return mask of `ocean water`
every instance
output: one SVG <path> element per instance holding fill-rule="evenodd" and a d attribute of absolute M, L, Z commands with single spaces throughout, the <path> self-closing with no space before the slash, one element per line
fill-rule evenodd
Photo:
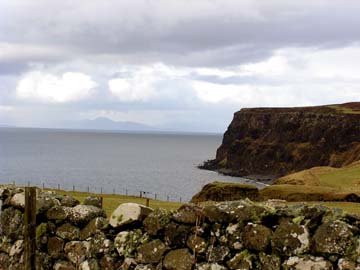
<path fill-rule="evenodd" d="M 196 166 L 206 160 L 214 157 L 217 148 L 221 143 L 222 135 L 186 134 L 154 134 L 84 131 L 8 128 L 0 128 L 0 183 L 15 183 L 21 185 L 32 185 L 56 188 L 60 185 L 61 189 L 70 190 L 74 189 L 83 191 L 137 195 L 142 191 L 144 195 L 151 198 L 168 199 L 174 201 L 187 201 L 207 183 L 214 181 L 251 182 L 251 180 L 235 177 L 224 176 L 214 172 L 198 169 Z"/>

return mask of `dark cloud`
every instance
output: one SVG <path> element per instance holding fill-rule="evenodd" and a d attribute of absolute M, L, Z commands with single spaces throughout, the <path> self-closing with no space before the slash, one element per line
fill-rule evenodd
<path fill-rule="evenodd" d="M 299 46 L 325 47 L 344 46 L 360 40 L 359 15 L 360 3 L 356 1 L 316 1 L 291 2 L 287 1 L 195 1 L 144 1 L 140 0 L 130 1 L 95 1 L 85 3 L 76 1 L 14 1 L 0 3 L 0 14 L 2 21 L 0 28 L 0 41 L 30 44 L 39 44 L 43 46 L 59 46 L 65 48 L 76 57 L 81 55 L 106 54 L 118 55 L 129 62 L 156 61 L 172 64 L 195 66 L 222 66 L 257 61 L 270 55 L 273 50 L 284 47 Z"/>

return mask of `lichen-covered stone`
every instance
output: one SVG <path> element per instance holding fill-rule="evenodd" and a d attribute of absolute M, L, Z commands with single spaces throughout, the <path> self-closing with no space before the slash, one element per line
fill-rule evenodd
<path fill-rule="evenodd" d="M 161 209 L 156 209 L 152 212 L 144 219 L 143 223 L 145 231 L 150 235 L 155 235 L 157 234 L 165 228 L 171 221 L 171 212 L 168 211 L 160 208 Z"/>
<path fill-rule="evenodd" d="M 124 203 L 120 205 L 119 205 L 117 209 L 111 214 L 109 223 L 112 227 L 116 228 L 133 222 L 145 220 L 144 219 L 154 210 L 150 208 L 139 204 L 133 203 Z"/>
<path fill-rule="evenodd" d="M 85 240 L 90 237 L 108 228 L 109 224 L 108 220 L 102 217 L 97 217 L 93 219 L 80 231 L 80 240 Z"/>
<path fill-rule="evenodd" d="M 228 261 L 227 262 L 227 266 L 231 269 L 239 269 L 248 270 L 253 269 L 253 255 L 249 253 L 246 250 L 242 252 L 237 254 L 231 259 Z"/>
<path fill-rule="evenodd" d="M 100 268 L 96 259 L 92 259 L 84 261 L 80 264 L 79 269 L 80 270 L 100 270 Z"/>
<path fill-rule="evenodd" d="M 121 261 L 117 257 L 109 255 L 104 255 L 100 260 L 99 265 L 101 270 L 116 270 L 120 269 Z"/>
<path fill-rule="evenodd" d="M 166 226 L 166 227 L 164 231 L 164 235 L 165 243 L 171 247 L 175 248 L 179 248 L 187 246 L 186 245 L 187 239 L 190 233 L 191 229 L 191 227 L 184 225 L 180 225 L 175 223 L 171 223 Z"/>
<path fill-rule="evenodd" d="M 193 224 L 200 223 L 200 222 L 204 217 L 204 215 L 202 207 L 197 206 L 193 204 L 183 204 L 178 210 L 174 212 L 172 217 L 176 222 L 188 224 Z"/>
<path fill-rule="evenodd" d="M 47 211 L 46 215 L 49 220 L 62 221 L 66 220 L 69 216 L 72 210 L 72 208 L 71 207 L 61 206 L 54 206 Z"/>
<path fill-rule="evenodd" d="M 149 264 L 143 265 L 145 264 L 138 264 L 135 268 L 134 270 L 155 270 L 155 267 L 153 265 Z"/>
<path fill-rule="evenodd" d="M 195 270 L 227 270 L 227 268 L 225 266 L 217 264 L 218 263 L 200 263 L 195 265 Z"/>
<path fill-rule="evenodd" d="M 78 265 L 84 261 L 88 258 L 90 254 L 89 253 L 90 246 L 89 242 L 85 241 L 72 241 L 66 243 L 64 249 L 66 256 L 73 264 Z"/>
<path fill-rule="evenodd" d="M 280 255 L 284 255 L 288 256 L 302 254 L 308 251 L 310 243 L 309 234 L 307 228 L 303 225 L 299 225 L 294 223 L 282 222 L 277 228 L 274 233 L 271 241 L 272 247 L 275 252 Z"/>
<path fill-rule="evenodd" d="M 95 256 L 98 257 L 101 255 L 110 254 L 115 248 L 114 244 L 112 240 L 108 239 L 104 233 L 98 233 L 89 238 L 88 239 L 88 240 L 90 244 L 90 253 Z"/>
<path fill-rule="evenodd" d="M 71 240 L 69 241 L 77 240 L 79 239 L 80 231 L 81 230 L 77 227 L 69 223 L 66 223 L 62 225 L 57 229 L 56 234 L 59 237 L 65 240 Z"/>
<path fill-rule="evenodd" d="M 354 261 L 347 259 L 342 258 L 340 259 L 339 260 L 337 266 L 338 264 L 338 270 L 356 270 L 360 269 L 360 264 L 358 267 Z"/>
<path fill-rule="evenodd" d="M 230 252 L 230 250 L 228 247 L 224 246 L 216 246 L 210 245 L 212 246 L 209 246 L 206 254 L 206 258 L 207 262 L 215 263 L 222 262 Z"/>
<path fill-rule="evenodd" d="M 25 193 L 17 193 L 13 195 L 10 200 L 10 205 L 15 207 L 18 208 L 22 208 L 22 210 L 25 206 Z"/>
<path fill-rule="evenodd" d="M 52 263 L 50 257 L 47 253 L 43 252 L 36 252 L 35 264 L 36 270 L 53 270 Z"/>
<path fill-rule="evenodd" d="M 259 254 L 259 261 L 260 269 L 265 270 L 280 270 L 281 266 L 281 258 L 276 255 L 270 255 L 262 252 L 262 253 Z"/>
<path fill-rule="evenodd" d="M 67 195 L 66 195 L 64 196 L 63 196 L 60 202 L 62 206 L 73 207 L 81 203 L 78 200 L 71 196 Z"/>
<path fill-rule="evenodd" d="M 65 244 L 64 240 L 58 237 L 50 237 L 47 244 L 47 249 L 50 256 L 55 259 L 61 258 L 63 256 L 64 242 Z"/>
<path fill-rule="evenodd" d="M 262 225 L 249 223 L 244 229 L 242 236 L 243 241 L 245 248 L 252 250 L 261 251 L 265 251 L 270 242 L 270 240 L 272 235 L 272 231 L 268 228 Z"/>
<path fill-rule="evenodd" d="M 51 208 L 55 206 L 60 206 L 60 201 L 56 198 L 56 194 L 51 192 L 50 193 L 48 192 L 44 193 L 44 192 L 37 195 L 36 203 L 37 213 L 39 214 L 45 212 Z"/>
<path fill-rule="evenodd" d="M 143 244 L 148 242 L 148 235 L 143 233 L 141 230 L 134 230 L 132 231 L 123 231 L 118 234 L 117 235 L 114 241 L 114 243 L 119 255 L 125 257 L 132 258 L 135 256 L 135 252 L 138 247 Z"/>
<path fill-rule="evenodd" d="M 91 220 L 96 217 L 106 217 L 105 211 L 103 209 L 90 205 L 78 205 L 74 207 L 73 207 L 70 214 L 69 215 L 69 220 L 74 224 L 78 225 L 82 225 L 87 223 Z"/>
<path fill-rule="evenodd" d="M 102 208 L 102 199 L 101 197 L 93 196 L 89 196 L 85 198 L 83 204 L 86 205 L 91 205 L 95 206 L 99 208 Z"/>
<path fill-rule="evenodd" d="M 195 235 L 190 235 L 186 243 L 188 248 L 197 254 L 202 254 L 206 252 L 208 244 L 205 239 L 199 236 Z"/>
<path fill-rule="evenodd" d="M 313 244 L 315 252 L 322 254 L 333 254 L 344 255 L 353 253 L 355 250 L 355 239 L 353 238 L 353 234 L 349 225 L 341 221 L 337 220 L 335 221 L 331 221 L 321 225 L 317 230 L 313 238 Z"/>
<path fill-rule="evenodd" d="M 0 270 L 8 270 L 9 268 L 9 266 L 11 262 L 10 263 L 10 258 L 8 254 L 4 253 L 0 253 Z"/>
<path fill-rule="evenodd" d="M 291 257 L 283 263 L 283 269 L 286 270 L 332 270 L 333 268 L 332 264 L 328 261 L 321 257 L 306 256 L 304 257 Z"/>
<path fill-rule="evenodd" d="M 54 264 L 54 270 L 76 270 L 75 268 L 70 262 L 66 261 L 59 261 Z"/>
<path fill-rule="evenodd" d="M 164 268 L 170 270 L 191 270 L 194 264 L 195 264 L 195 260 L 193 256 L 190 253 L 188 249 L 176 249 L 178 250 L 173 250 L 167 253 L 164 259 L 163 264 Z"/>
<path fill-rule="evenodd" d="M 18 239 L 18 237 L 22 235 L 23 227 L 23 214 L 17 209 L 11 208 L 7 208 L 1 213 L 0 218 L 0 235 L 4 235 L 5 236 L 12 241 L 14 241 Z"/>
<path fill-rule="evenodd" d="M 22 250 L 23 252 L 24 246 L 24 240 L 17 240 L 13 245 L 10 250 L 9 254 L 11 257 L 14 256 L 21 254 Z"/>
<path fill-rule="evenodd" d="M 136 261 L 141 264 L 148 264 L 161 262 L 160 261 L 164 253 L 170 249 L 161 241 L 162 240 L 157 239 L 148 243 L 141 245 L 137 250 L 138 255 Z"/>
<path fill-rule="evenodd" d="M 234 224 L 230 223 L 226 228 L 225 232 L 225 236 L 228 241 L 228 246 L 231 248 L 235 250 L 239 250 L 243 249 L 244 244 L 243 246 L 242 235 L 243 227 L 238 223 Z"/>

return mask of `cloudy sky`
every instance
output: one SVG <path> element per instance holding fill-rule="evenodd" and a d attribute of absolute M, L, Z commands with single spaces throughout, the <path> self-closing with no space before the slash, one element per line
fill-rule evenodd
<path fill-rule="evenodd" d="M 278 0 L 265 1 L 251 0 L 103 0 L 81 1 L 64 0 L 60 1 L 42 0 L 0 0 L 0 124 L 41 127 L 64 127 L 74 121 L 104 117 L 117 121 L 132 121 L 171 130 L 223 132 L 231 120 L 233 113 L 243 107 L 264 106 L 300 106 L 360 101 L 360 2 L 349 0 L 284 1 Z"/>

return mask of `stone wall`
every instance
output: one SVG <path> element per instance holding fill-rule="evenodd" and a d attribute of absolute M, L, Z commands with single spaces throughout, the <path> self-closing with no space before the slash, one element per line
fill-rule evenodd
<path fill-rule="evenodd" d="M 339 210 L 333 211 L 321 206 L 287 206 L 270 202 L 264 204 L 254 203 L 248 200 L 221 203 L 202 207 L 188 204 L 173 212 L 160 209 L 155 210 L 133 203 L 120 205 L 107 220 L 104 210 L 100 208 L 100 199 L 91 196 L 81 204 L 73 198 L 52 193 L 38 191 L 36 240 L 37 246 L 37 269 L 73 270 L 77 269 L 86 270 L 102 269 L 106 270 L 125 269 L 149 270 L 154 269 L 180 270 L 271 269 L 360 269 L 360 217 L 343 213 Z M 0 189 L 0 196 L 3 202 L 0 220 L 0 269 L 19 270 L 23 269 L 23 228 L 24 193 L 20 188 L 7 187 Z"/>

